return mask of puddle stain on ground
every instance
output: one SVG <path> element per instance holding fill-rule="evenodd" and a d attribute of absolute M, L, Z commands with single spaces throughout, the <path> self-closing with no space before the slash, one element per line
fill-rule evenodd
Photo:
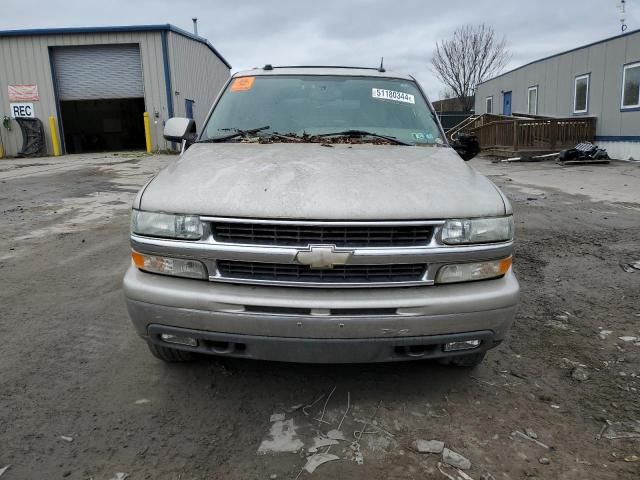
<path fill-rule="evenodd" d="M 258 450 L 258 454 L 275 453 L 295 453 L 304 447 L 303 442 L 297 437 L 296 432 L 297 428 L 293 419 L 287 420 L 278 420 L 272 423 L 268 437 L 263 440 Z"/>

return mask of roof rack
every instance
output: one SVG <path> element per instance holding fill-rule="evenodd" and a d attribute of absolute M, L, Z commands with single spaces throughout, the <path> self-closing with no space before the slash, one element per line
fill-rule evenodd
<path fill-rule="evenodd" d="M 380 69 L 380 67 L 364 67 L 346 66 L 324 65 L 302 65 L 280 66 L 274 66 L 270 64 L 266 64 L 263 68 L 263 70 L 285 69 L 286 68 L 292 69 L 297 68 L 304 68 L 311 69 L 315 68 L 322 69 L 331 69 L 329 68 L 338 69 L 351 69 L 366 70 L 385 71 Z"/>

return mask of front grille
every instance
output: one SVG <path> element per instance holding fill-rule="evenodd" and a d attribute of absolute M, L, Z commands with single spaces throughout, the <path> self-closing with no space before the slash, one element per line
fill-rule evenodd
<path fill-rule="evenodd" d="M 331 244 L 341 247 L 405 247 L 426 245 L 430 242 L 434 228 L 429 225 L 378 225 L 368 226 L 346 225 L 342 226 L 322 225 L 286 224 L 273 224 L 222 222 L 213 222 L 212 227 L 213 235 L 217 242 L 258 245 L 293 246 L 306 246 L 312 244 Z"/>
<path fill-rule="evenodd" d="M 351 265 L 337 266 L 331 269 L 313 269 L 304 265 L 250 262 L 219 260 L 217 266 L 219 274 L 222 278 L 230 280 L 234 279 L 241 280 L 312 283 L 323 283 L 327 284 L 338 283 L 384 283 L 407 282 L 421 282 L 428 266 L 424 264 L 365 265 Z"/>

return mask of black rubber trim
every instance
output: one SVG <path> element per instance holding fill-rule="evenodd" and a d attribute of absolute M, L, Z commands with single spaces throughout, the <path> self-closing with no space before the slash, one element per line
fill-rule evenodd
<path fill-rule="evenodd" d="M 483 352 L 498 345 L 493 331 L 485 331 L 429 336 L 351 339 L 317 339 L 240 335 L 188 329 L 154 324 L 148 326 L 148 340 L 156 344 L 175 349 L 197 353 L 234 357 L 298 363 L 369 363 L 405 361 L 448 357 Z M 444 343 L 481 339 L 481 346 L 470 350 L 451 352 L 443 352 Z M 198 340 L 198 347 L 166 343 L 160 338 L 163 333 L 194 338 Z"/>

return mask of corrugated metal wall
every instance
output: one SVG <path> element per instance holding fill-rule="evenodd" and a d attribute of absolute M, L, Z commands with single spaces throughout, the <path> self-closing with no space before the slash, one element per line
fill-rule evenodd
<path fill-rule="evenodd" d="M 219 92 L 230 76 L 230 70 L 206 45 L 189 39 L 170 31 L 169 35 L 169 52 L 171 68 L 171 78 L 174 109 L 174 116 L 186 116 L 185 100 L 194 100 L 193 110 L 197 128 L 200 132 L 207 114 Z"/>
<path fill-rule="evenodd" d="M 133 32 L 123 33 L 67 34 L 8 37 L 0 37 L 0 116 L 9 115 L 9 102 L 7 86 L 18 84 L 37 84 L 39 92 L 39 101 L 33 102 L 37 117 L 41 119 L 45 125 L 48 152 L 52 154 L 51 139 L 47 122 L 50 115 L 57 116 L 49 52 L 49 47 L 62 46 L 116 44 L 139 44 L 143 70 L 145 105 L 151 117 L 152 143 L 153 149 L 165 149 L 169 146 L 162 137 L 163 121 L 168 118 L 167 99 L 165 85 L 161 36 L 161 32 Z M 11 121 L 12 131 L 8 131 L 0 126 L 0 133 L 7 155 L 15 155 L 22 146 L 22 137 L 17 122 Z M 158 118 L 154 117 L 157 111 Z"/>
<path fill-rule="evenodd" d="M 640 142 L 635 142 L 627 141 L 623 142 L 619 141 L 597 141 L 598 146 L 607 150 L 607 152 L 611 158 L 627 160 L 629 159 L 640 160 Z"/>
<path fill-rule="evenodd" d="M 640 61 L 640 31 L 626 36 L 619 37 L 531 64 L 479 85 L 476 94 L 475 106 L 477 113 L 485 113 L 487 96 L 494 96 L 494 113 L 502 113 L 503 105 L 502 92 L 512 91 L 513 113 L 527 113 L 527 92 L 529 87 L 538 85 L 538 114 L 543 115 L 566 117 L 573 116 L 574 87 L 575 77 L 586 74 L 590 74 L 588 115 L 598 117 L 597 136 L 640 136 L 640 111 L 621 111 L 622 75 L 624 64 Z"/>

